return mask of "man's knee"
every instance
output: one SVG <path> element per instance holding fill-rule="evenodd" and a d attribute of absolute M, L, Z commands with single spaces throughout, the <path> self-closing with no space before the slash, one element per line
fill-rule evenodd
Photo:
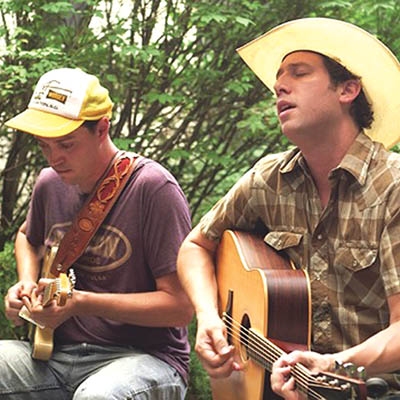
<path fill-rule="evenodd" d="M 138 390 L 127 388 L 124 389 L 120 387 L 115 390 L 108 390 L 110 389 L 103 390 L 99 388 L 81 385 L 75 392 L 73 400 L 107 400 L 111 399 L 126 400 L 183 400 L 185 397 L 185 391 L 179 386 L 174 387 L 168 386 L 142 388 Z"/>
<path fill-rule="evenodd" d="M 186 386 L 180 379 L 175 382 L 163 382 L 163 383 L 152 381 L 142 382 L 144 381 L 134 382 L 130 381 L 130 383 L 124 382 L 118 379 L 113 382 L 100 382 L 94 377 L 89 378 L 78 387 L 74 394 L 73 400 L 107 400 L 111 399 L 122 400 L 184 400 L 186 392 Z"/>

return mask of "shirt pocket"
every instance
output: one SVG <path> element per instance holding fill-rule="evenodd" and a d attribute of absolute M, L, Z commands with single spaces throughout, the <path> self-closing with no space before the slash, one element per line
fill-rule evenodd
<path fill-rule="evenodd" d="M 336 285 L 336 294 L 340 303 L 347 307 L 353 307 L 361 312 L 363 310 L 379 309 L 383 304 L 383 298 L 377 294 L 384 293 L 381 279 L 378 258 L 378 249 L 361 243 L 360 244 L 354 243 L 355 244 L 341 246 L 336 249 L 333 263 L 330 267 L 335 277 Z"/>
<path fill-rule="evenodd" d="M 303 233 L 298 233 L 286 231 L 271 231 L 264 236 L 264 242 L 270 246 L 274 249 L 279 252 L 284 252 L 294 264 L 297 268 L 302 265 L 303 257 Z"/>
<path fill-rule="evenodd" d="M 352 245 L 341 246 L 336 249 L 334 259 L 334 266 L 350 273 L 352 273 L 363 270 L 372 266 L 377 261 L 378 251 L 376 248 L 370 247 L 366 245 L 358 244 L 350 244 Z"/>
<path fill-rule="evenodd" d="M 299 245 L 302 239 L 303 235 L 298 233 L 278 231 L 274 231 L 268 233 L 264 238 L 265 243 L 266 243 L 278 251 L 284 250 L 290 247 L 294 247 Z"/>

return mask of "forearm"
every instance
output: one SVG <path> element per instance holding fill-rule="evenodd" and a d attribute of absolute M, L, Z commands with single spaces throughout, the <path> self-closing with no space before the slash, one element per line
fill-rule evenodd
<path fill-rule="evenodd" d="M 227 342 L 226 327 L 220 317 L 218 310 L 217 282 L 216 282 L 214 261 L 218 243 L 207 239 L 200 231 L 197 226 L 188 236 L 183 243 L 178 254 L 178 275 L 195 308 L 197 319 L 197 327 L 196 342 L 194 348 L 206 372 L 213 378 L 221 378 L 228 377 L 235 370 L 242 369 L 235 358 L 235 348 Z"/>
<path fill-rule="evenodd" d="M 40 264 L 40 258 L 39 249 L 32 246 L 28 241 L 26 237 L 24 229 L 25 227 L 25 222 L 21 227 L 17 233 L 15 243 L 15 255 L 17 270 L 18 277 L 20 281 L 31 281 L 35 282 L 39 279 L 41 265 Z"/>
<path fill-rule="evenodd" d="M 71 300 L 72 314 L 82 316 L 95 316 L 135 325 L 154 327 L 177 326 L 185 326 L 190 322 L 192 314 L 190 303 L 186 300 L 161 291 L 122 294 L 118 293 L 99 293 L 80 291 L 75 291 Z"/>
<path fill-rule="evenodd" d="M 14 249 L 17 267 L 18 281 L 11 287 L 9 289 L 5 298 L 5 314 L 8 319 L 13 322 L 16 327 L 20 325 L 24 322 L 19 317 L 19 313 L 23 305 L 23 299 L 31 298 L 33 292 L 37 286 L 37 281 L 40 271 L 40 263 L 37 249 L 30 245 L 26 238 L 24 230 L 25 226 L 25 222 L 17 233 Z"/>
<path fill-rule="evenodd" d="M 351 362 L 356 365 L 365 367 L 369 376 L 376 374 L 398 370 L 400 369 L 400 321 L 397 321 L 384 330 L 379 332 L 364 342 L 356 346 L 337 354 L 337 359 L 338 359 L 344 362 Z"/>
<path fill-rule="evenodd" d="M 177 265 L 179 278 L 195 309 L 197 316 L 205 315 L 218 312 L 217 287 L 215 276 L 214 257 L 212 248 L 206 248 L 192 241 L 190 234 L 184 242 L 179 252 Z"/>

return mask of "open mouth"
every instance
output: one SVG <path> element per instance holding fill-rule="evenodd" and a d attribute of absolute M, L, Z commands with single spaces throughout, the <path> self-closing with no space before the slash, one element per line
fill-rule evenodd
<path fill-rule="evenodd" d="M 294 108 L 294 105 L 286 101 L 280 101 L 279 103 L 278 101 L 277 108 L 278 114 L 280 114 L 286 111 Z"/>

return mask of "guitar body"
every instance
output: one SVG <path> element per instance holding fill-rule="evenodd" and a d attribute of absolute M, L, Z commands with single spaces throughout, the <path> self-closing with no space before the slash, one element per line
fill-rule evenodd
<path fill-rule="evenodd" d="M 214 400 L 255 400 L 280 398 L 271 392 L 269 384 L 269 373 L 272 367 L 272 363 L 263 367 L 254 361 L 257 357 L 257 345 L 252 344 L 252 338 L 248 332 L 255 332 L 268 339 L 287 352 L 295 349 L 308 350 L 310 343 L 311 300 L 309 284 L 306 273 L 302 270 L 296 270 L 290 261 L 265 244 L 262 238 L 246 232 L 226 230 L 218 248 L 216 274 L 218 286 L 219 311 L 228 315 L 238 324 L 227 327 L 229 342 L 235 346 L 237 357 L 244 366 L 242 371 L 232 373 L 230 377 L 223 379 L 211 379 L 211 387 Z"/>
<path fill-rule="evenodd" d="M 53 340 L 54 330 L 50 328 L 43 328 L 36 326 L 32 329 L 34 330 L 33 336 L 32 349 L 32 358 L 44 361 L 48 361 L 51 357 L 53 350 Z"/>
<path fill-rule="evenodd" d="M 44 307 L 55 300 L 58 306 L 64 306 L 68 298 L 72 297 L 72 292 L 75 282 L 75 278 L 72 268 L 69 272 L 69 276 L 65 273 L 60 273 L 57 277 L 52 274 L 50 270 L 58 250 L 58 247 L 53 247 L 46 252 L 43 262 L 41 277 L 46 278 L 50 280 L 45 289 L 43 295 L 42 304 Z M 23 306 L 18 315 L 31 323 L 30 332 L 30 336 L 32 344 L 32 358 L 46 361 L 50 359 L 53 349 L 53 340 L 54 330 L 50 328 L 40 326 L 33 320 L 27 307 Z"/>
<path fill-rule="evenodd" d="M 46 361 L 50 359 L 53 351 L 53 340 L 54 330 L 46 327 L 42 328 L 38 326 L 32 326 L 33 331 L 32 336 L 33 337 L 32 344 L 32 358 Z M 46 253 L 43 261 L 42 270 L 41 274 L 42 278 L 49 278 L 54 279 L 55 277 L 50 271 L 51 266 L 56 255 L 58 248 L 59 247 L 53 246 Z"/>

